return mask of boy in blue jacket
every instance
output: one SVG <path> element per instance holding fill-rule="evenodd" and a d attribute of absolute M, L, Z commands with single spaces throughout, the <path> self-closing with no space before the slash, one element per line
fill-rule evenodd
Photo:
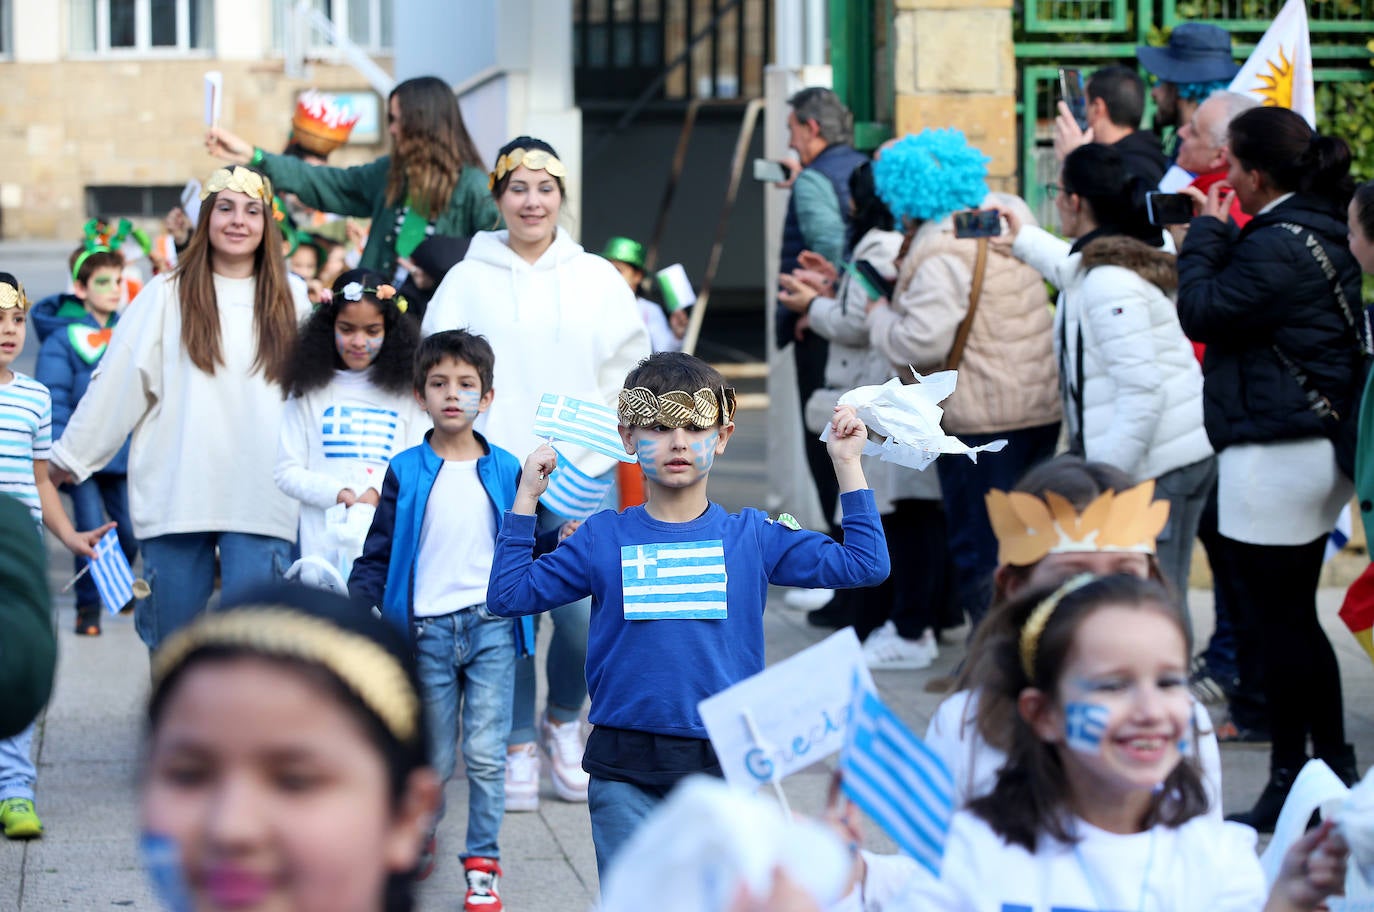
<path fill-rule="evenodd" d="M 677 781 L 693 773 L 722 774 L 697 709 L 700 701 L 764 669 L 763 615 L 769 584 L 807 588 L 865 587 L 881 583 L 890 572 L 885 537 L 859 461 L 868 431 L 850 407 L 836 408 L 828 447 L 842 494 L 844 544 L 749 508 L 735 515 L 708 501 L 706 483 L 714 459 L 723 453 L 732 433 L 735 398 L 716 369 L 688 354 L 662 351 L 643 360 L 628 376 L 619 398 L 619 430 L 627 453 L 636 455 L 646 483 L 647 505 L 593 515 L 553 553 L 534 559 L 534 509 L 557 462 L 553 448 L 541 445 L 526 461 L 513 507 L 500 528 L 487 597 L 490 611 L 510 618 L 538 613 L 590 595 L 593 599 L 587 653 L 591 731 L 582 762 L 590 777 L 588 802 L 599 873 L 604 880 L 616 852 Z"/>
<path fill-rule="evenodd" d="M 498 835 L 504 816 L 504 778 L 516 652 L 526 656 L 533 651 L 533 625 L 529 618 L 516 624 L 487 610 L 487 579 L 501 517 L 514 501 L 520 470 L 518 459 L 476 434 L 472 424 L 493 400 L 494 354 L 486 338 L 455 329 L 426 337 L 415 354 L 414 393 L 434 424 L 424 443 L 398 454 L 390 463 L 362 555 L 354 564 L 349 579 L 350 594 L 369 606 L 379 606 L 383 617 L 412 642 L 431 740 L 431 763 L 445 784 L 454 771 L 460 709 L 463 756 L 469 789 L 466 846 L 463 859 L 467 883 L 466 912 L 500 912 Z M 431 835 L 425 868 L 433 857 L 434 839 Z"/>
<path fill-rule="evenodd" d="M 117 319 L 116 311 L 122 299 L 124 256 L 105 247 L 81 247 L 69 259 L 74 289 L 73 294 L 54 296 L 38 303 L 32 315 L 40 344 L 34 377 L 50 389 L 53 440 L 59 439 L 107 348 Z M 138 548 L 129 515 L 127 485 L 127 464 L 129 444 L 128 440 L 110 462 L 81 484 L 62 486 L 71 499 L 75 527 L 89 529 L 103 525 L 106 516 L 116 523 L 121 548 L 132 564 Z M 92 578 L 88 573 L 77 580 L 75 633 L 92 637 L 101 633 L 101 602 Z M 75 557 L 75 571 L 80 574 L 87 562 L 86 557 Z"/>

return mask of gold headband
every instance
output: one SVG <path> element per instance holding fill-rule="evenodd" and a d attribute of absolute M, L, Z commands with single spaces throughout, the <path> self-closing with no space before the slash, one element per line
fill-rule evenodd
<path fill-rule="evenodd" d="M 346 685 L 374 713 L 397 740 L 407 744 L 417 737 L 420 702 L 400 662 L 378 643 L 361 634 L 345 630 L 324 619 L 269 605 L 254 605 L 219 613 L 207 613 L 169 638 L 152 657 L 152 677 L 154 691 L 197 649 L 214 646 L 238 647 L 270 657 L 292 659 L 322 666 Z"/>
<path fill-rule="evenodd" d="M 222 168 L 214 172 L 203 186 L 200 197 L 203 202 L 212 194 L 224 190 L 230 190 L 240 192 L 252 198 L 266 201 L 271 199 L 272 193 L 270 182 L 259 173 L 244 167 L 235 165 L 227 168 Z"/>
<path fill-rule="evenodd" d="M 1066 581 L 1048 597 L 1039 603 L 1031 613 L 1022 629 L 1020 637 L 1020 654 L 1022 666 L 1028 680 L 1033 682 L 1036 657 L 1040 639 L 1049 620 L 1062 600 L 1073 592 L 1093 581 L 1096 577 L 1089 573 L 1080 573 Z"/>
<path fill-rule="evenodd" d="M 642 386 L 630 389 L 622 389 L 619 394 L 618 417 L 622 425 L 648 428 L 658 426 L 679 428 L 691 425 L 702 429 L 716 426 L 723 410 L 725 419 L 718 423 L 727 424 L 732 421 L 736 406 L 735 390 L 721 387 L 718 393 L 707 388 L 702 388 L 693 393 L 675 390 L 659 395 Z"/>
<path fill-rule="evenodd" d="M 30 307 L 21 282 L 16 281 L 16 285 L 12 286 L 7 283 L 0 283 L 0 310 L 7 310 L 17 308 L 25 311 Z"/>
<path fill-rule="evenodd" d="M 567 176 L 566 166 L 555 156 L 544 150 L 537 149 L 529 150 L 522 148 L 516 148 L 506 155 L 497 159 L 494 170 L 489 176 L 489 190 L 494 188 L 497 182 L 523 164 L 530 170 L 543 170 L 553 177 L 561 179 Z"/>
<path fill-rule="evenodd" d="M 1067 499 L 1048 490 L 1042 498 L 1024 492 L 991 490 L 985 495 L 990 523 L 999 543 L 999 564 L 1025 566 L 1036 563 L 1051 553 L 1082 552 L 1119 552 L 1153 554 L 1156 550 L 1156 539 L 1168 522 L 1169 505 L 1167 501 L 1152 501 L 1155 483 L 1150 480 L 1122 492 L 1105 491 L 1092 501 L 1080 514 Z"/>

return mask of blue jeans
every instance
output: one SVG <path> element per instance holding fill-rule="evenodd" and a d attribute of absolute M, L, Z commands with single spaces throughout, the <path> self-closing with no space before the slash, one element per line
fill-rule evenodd
<path fill-rule="evenodd" d="M 989 522 L 985 497 L 990 489 L 1010 490 L 1030 468 L 1051 457 L 1058 440 L 1059 422 L 1052 424 L 993 434 L 959 434 L 959 439 L 969 446 L 983 445 L 998 439 L 1007 439 L 1008 445 L 1002 452 L 982 454 L 976 464 L 965 457 L 949 456 L 936 461 L 949 531 L 948 546 L 953 565 L 955 590 L 960 607 L 970 620 L 971 633 L 988 609 L 993 591 L 992 575 L 998 564 L 998 544 Z"/>
<path fill-rule="evenodd" d="M 514 681 L 514 621 L 493 616 L 482 604 L 445 615 L 415 620 L 417 670 L 430 736 L 430 761 L 444 784 L 454 773 L 460 714 L 463 758 L 468 786 L 468 806 L 466 847 L 462 857 L 499 858 L 498 837 L 504 815 L 504 784 L 507 736 L 511 725 L 511 692 Z M 442 803 L 434 825 L 443 817 L 444 807 Z"/>
<path fill-rule="evenodd" d="M 0 739 L 0 801 L 12 798 L 26 798 L 31 800 L 35 797 L 34 786 L 36 779 L 36 769 L 30 757 L 31 746 L 35 725 L 33 722 L 19 734 L 9 738 Z"/>
<path fill-rule="evenodd" d="M 120 546 L 131 565 L 138 552 L 138 541 L 134 536 L 128 508 L 126 475 L 96 473 L 81 484 L 64 486 L 62 490 L 70 496 L 73 510 L 72 520 L 76 529 L 84 531 L 97 528 L 105 522 L 105 516 L 116 522 Z M 100 606 L 100 599 L 92 577 L 88 573 L 78 580 L 75 589 L 77 606 Z M 74 559 L 75 572 L 80 573 L 89 561 L 77 555 Z"/>
<path fill-rule="evenodd" d="M 666 798 L 668 791 L 621 781 L 603 779 L 594 775 L 589 778 L 588 804 L 599 879 L 603 888 L 616 855 L 641 824 Z"/>
<path fill-rule="evenodd" d="M 146 578 L 152 591 L 149 597 L 136 603 L 135 626 L 140 637 L 150 650 L 155 649 L 163 640 L 203 611 L 212 593 L 215 579 L 215 551 L 219 549 L 222 602 L 226 604 L 236 601 L 255 588 L 279 580 L 290 565 L 291 542 L 276 537 L 234 532 L 197 532 L 156 536 L 142 542 Z"/>

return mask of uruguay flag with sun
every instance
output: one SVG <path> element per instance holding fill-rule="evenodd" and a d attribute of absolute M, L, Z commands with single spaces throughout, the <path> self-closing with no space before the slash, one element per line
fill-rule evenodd
<path fill-rule="evenodd" d="M 1229 87 L 1232 91 L 1248 94 L 1266 106 L 1287 107 L 1301 115 L 1315 128 L 1316 113 L 1309 30 L 1304 0 L 1287 0 Z"/>

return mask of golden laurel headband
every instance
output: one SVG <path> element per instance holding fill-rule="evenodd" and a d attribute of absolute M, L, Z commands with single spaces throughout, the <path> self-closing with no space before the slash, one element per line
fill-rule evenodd
<path fill-rule="evenodd" d="M 21 282 L 13 286 L 6 283 L 0 283 L 0 310 L 7 310 L 17 308 L 22 311 L 26 311 L 30 306 Z"/>
<path fill-rule="evenodd" d="M 497 182 L 523 164 L 530 170 L 543 170 L 553 177 L 561 179 L 567 177 L 567 168 L 557 157 L 546 151 L 538 149 L 528 150 L 517 148 L 496 161 L 494 170 L 489 176 L 489 190 L 494 188 Z"/>
<path fill-rule="evenodd" d="M 242 166 L 235 165 L 216 170 L 202 187 L 200 198 L 203 202 L 212 194 L 226 189 L 243 193 L 249 197 L 265 201 L 272 199 L 271 183 L 262 174 Z"/>
<path fill-rule="evenodd" d="M 1080 573 L 1067 580 L 1047 598 L 1042 601 L 1034 608 L 1021 630 L 1019 648 L 1022 667 L 1028 680 L 1034 681 L 1034 670 L 1040 639 L 1053 613 L 1065 597 L 1096 579 L 1092 573 Z"/>
<path fill-rule="evenodd" d="M 152 678 L 154 691 L 197 650 L 213 646 L 236 647 L 268 657 L 296 660 L 322 666 L 347 686 L 380 719 L 390 733 L 404 744 L 417 737 L 420 701 L 399 661 L 379 644 L 365 636 L 338 627 L 324 619 L 269 605 L 254 605 L 218 613 L 207 613 L 169 638 L 152 657 Z"/>
<path fill-rule="evenodd" d="M 722 387 L 718 392 L 704 387 L 693 393 L 675 390 L 659 395 L 644 387 L 620 390 L 618 404 L 618 417 L 621 424 L 630 427 L 650 428 L 659 426 L 677 429 L 689 425 L 704 429 L 731 422 L 736 408 L 735 389 Z"/>
<path fill-rule="evenodd" d="M 1119 552 L 1153 554 L 1156 550 L 1156 540 L 1167 524 L 1169 509 L 1168 501 L 1153 501 L 1155 482 L 1150 480 L 1121 492 L 1104 491 L 1079 513 L 1067 499 L 1053 492 L 1046 492 L 1043 498 L 1023 492 L 991 490 L 985 495 L 989 518 L 999 544 L 999 564 L 1028 567 L 1052 553 L 1085 552 Z"/>

